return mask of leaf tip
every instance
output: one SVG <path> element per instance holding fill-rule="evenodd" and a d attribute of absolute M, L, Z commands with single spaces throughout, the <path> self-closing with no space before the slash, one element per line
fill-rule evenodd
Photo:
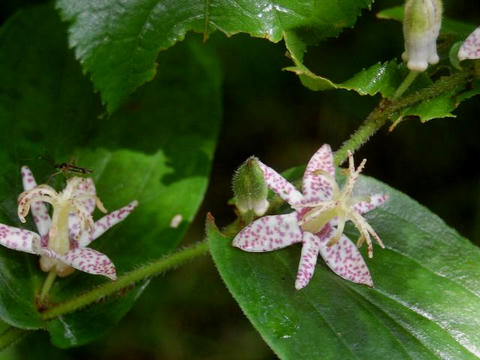
<path fill-rule="evenodd" d="M 205 228 L 207 235 L 213 231 L 218 232 L 220 232 L 215 222 L 215 219 L 211 212 L 208 212 L 206 216 L 205 227 Z"/>

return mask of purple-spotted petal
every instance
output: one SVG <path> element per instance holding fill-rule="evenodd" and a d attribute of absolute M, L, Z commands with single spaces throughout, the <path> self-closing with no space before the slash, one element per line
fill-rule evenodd
<path fill-rule="evenodd" d="M 273 169 L 267 166 L 260 161 L 258 161 L 260 167 L 264 173 L 265 181 L 270 188 L 289 204 L 292 205 L 299 203 L 303 199 L 303 195 L 296 189 L 294 185 L 290 183 Z"/>
<path fill-rule="evenodd" d="M 477 27 L 474 32 L 469 35 L 460 48 L 458 54 L 458 59 L 461 61 L 467 59 L 480 59 L 480 27 Z"/>
<path fill-rule="evenodd" d="M 106 231 L 110 228 L 122 221 L 138 206 L 138 201 L 135 200 L 126 206 L 119 209 L 103 217 L 95 222 L 95 226 L 93 234 L 89 237 L 87 233 L 82 234 L 79 240 L 79 246 L 84 247 L 91 243 L 91 242 L 99 237 Z"/>
<path fill-rule="evenodd" d="M 298 227 L 297 215 L 296 211 L 291 213 L 283 215 L 267 216 L 258 219 L 242 230 L 233 240 L 232 245 L 245 251 L 254 252 L 264 252 L 279 249 L 302 241 L 302 230 Z"/>
<path fill-rule="evenodd" d="M 343 234 L 337 243 L 327 247 L 328 242 L 334 234 L 334 229 L 330 228 L 326 231 L 322 232 L 324 236 L 320 236 L 320 254 L 330 269 L 338 275 L 345 279 L 355 283 L 364 284 L 373 288 L 373 280 L 360 252 L 354 243 Z"/>
<path fill-rule="evenodd" d="M 88 213 L 92 214 L 95 209 L 96 205 L 95 199 L 96 193 L 96 189 L 93 180 L 90 178 L 82 178 L 77 184 L 74 190 L 75 196 L 81 197 L 86 197 L 80 201 L 85 207 Z"/>
<path fill-rule="evenodd" d="M 79 243 L 81 236 L 82 236 L 89 233 L 87 231 L 83 231 L 82 233 L 81 229 L 80 218 L 75 214 L 70 212 L 68 221 L 69 231 L 69 238 L 71 242 L 75 242 Z M 87 237 L 89 236 L 91 235 L 87 235 Z"/>
<path fill-rule="evenodd" d="M 39 234 L 43 238 L 47 237 L 51 224 L 51 219 L 49 214 L 48 209 L 45 203 L 40 201 L 32 203 L 30 209 Z M 31 190 L 37 186 L 37 184 L 31 171 L 27 166 L 22 166 L 21 172 L 23 187 L 25 191 Z"/>
<path fill-rule="evenodd" d="M 309 282 L 314 273 L 318 255 L 320 244 L 320 240 L 317 236 L 313 234 L 308 232 L 303 232 L 303 244 L 302 248 L 300 261 L 295 284 L 295 288 L 299 290 L 305 287 Z"/>
<path fill-rule="evenodd" d="M 41 239 L 39 235 L 33 232 L 26 230 L 18 228 L 7 226 L 0 223 L 0 244 L 6 247 L 14 250 L 21 251 L 34 254 L 37 254 L 36 246 L 41 243 Z"/>
<path fill-rule="evenodd" d="M 63 256 L 47 248 L 43 248 L 42 255 L 54 258 L 78 270 L 92 274 L 99 275 L 103 275 L 113 280 L 116 280 L 116 271 L 115 267 L 109 258 L 104 254 L 89 248 L 78 247 L 69 251 Z"/>
<path fill-rule="evenodd" d="M 329 145 L 325 144 L 313 155 L 308 164 L 303 179 L 302 189 L 304 197 L 304 201 L 309 202 L 313 202 L 324 201 L 330 199 L 332 195 L 332 188 L 329 182 L 325 178 L 324 176 L 318 174 L 317 171 L 320 170 L 325 172 L 333 178 L 334 178 L 334 168 L 332 151 Z"/>
<path fill-rule="evenodd" d="M 357 203 L 353 206 L 354 210 L 355 210 L 361 214 L 368 212 L 381 205 L 388 200 L 388 195 L 382 193 L 378 193 L 380 194 L 371 195 L 369 201 L 362 201 Z"/>
<path fill-rule="evenodd" d="M 32 189 L 37 186 L 37 184 L 31 171 L 27 166 L 23 166 L 21 169 L 21 174 L 24 191 L 27 191 Z"/>

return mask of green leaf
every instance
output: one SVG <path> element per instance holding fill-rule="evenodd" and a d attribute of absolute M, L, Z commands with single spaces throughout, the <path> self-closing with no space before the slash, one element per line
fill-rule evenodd
<path fill-rule="evenodd" d="M 307 48 L 305 42 L 297 38 L 296 34 L 285 34 L 286 46 L 295 65 L 284 69 L 296 73 L 299 77 L 303 85 L 312 90 L 317 91 L 340 89 L 355 91 L 361 95 L 372 95 L 380 94 L 385 98 L 391 98 L 409 72 L 405 65 L 395 60 L 375 64 L 368 68 L 363 70 L 347 80 L 340 82 L 335 82 L 325 77 L 315 74 L 304 65 L 304 58 Z M 463 97 L 464 87 L 454 89 L 437 98 L 431 99 L 415 106 L 406 109 L 398 116 L 418 116 L 423 123 L 435 118 L 455 117 L 452 113 L 460 103 L 459 99 L 468 98 L 477 94 L 479 90 L 475 86 L 468 91 L 469 96 Z M 441 32 L 443 37 L 448 39 L 449 43 L 466 37 L 476 27 L 472 25 L 448 19 L 444 19 Z M 381 12 L 376 15 L 382 19 L 393 19 L 403 21 L 403 7 L 399 6 Z M 406 94 L 432 84 L 427 73 L 423 73 L 414 83 Z"/>
<path fill-rule="evenodd" d="M 24 11 L 11 18 L 0 31 L 0 128 L 0 141 L 4 150 L 0 154 L 0 222 L 13 226 L 21 226 L 16 214 L 16 198 L 21 191 L 20 166 L 29 164 L 39 184 L 46 182 L 55 171 L 54 164 L 67 161 L 75 157 L 79 166 L 92 169 L 98 195 L 110 212 L 136 199 L 141 203 L 127 219 L 94 242 L 92 246 L 109 256 L 115 264 L 119 275 L 165 255 L 179 243 L 198 209 L 206 188 L 218 131 L 220 116 L 221 80 L 218 63 L 207 48 L 198 41 L 188 41 L 158 58 L 160 65 L 169 69 L 140 91 L 112 117 L 103 115 L 99 97 L 93 94 L 91 84 L 82 74 L 80 67 L 67 47 L 65 30 L 52 6 L 41 6 Z M 46 324 L 41 320 L 35 306 L 35 299 L 46 275 L 39 270 L 37 257 L 1 247 L 0 252 L 0 317 L 8 323 L 21 328 L 48 328 L 54 344 L 64 347 L 85 343 L 102 334 L 126 313 L 148 283 L 142 283 L 74 314 L 63 316 Z M 53 304 L 69 299 L 107 280 L 103 277 L 76 272 L 69 277 L 55 280 L 50 299 Z M 170 228 L 170 221 L 178 213 L 183 219 L 178 228 Z M 62 176 L 58 174 L 51 182 L 60 185 Z M 35 230 L 30 220 L 26 228 Z"/>
<path fill-rule="evenodd" d="M 336 83 L 324 77 L 315 74 L 309 70 L 306 66 L 299 62 L 294 66 L 285 68 L 285 70 L 296 73 L 299 77 L 303 85 L 312 90 L 317 91 L 336 89 L 352 90 L 362 95 L 368 95 L 372 96 L 379 93 L 386 97 L 392 97 L 396 89 L 408 73 L 408 69 L 402 64 L 399 64 L 394 60 L 382 63 L 378 63 L 368 68 L 363 70 L 344 82 Z"/>
<path fill-rule="evenodd" d="M 444 16 L 442 20 L 442 24 L 441 33 L 444 36 L 450 36 L 457 40 L 463 40 L 475 29 L 475 25 L 470 24 L 450 19 Z M 376 14 L 379 19 L 395 20 L 402 22 L 403 20 L 403 6 L 398 6 L 383 10 Z"/>
<path fill-rule="evenodd" d="M 464 101 L 472 97 L 480 94 L 480 81 L 474 80 L 469 88 L 467 90 L 464 85 L 455 87 L 438 97 L 426 100 L 414 106 L 408 108 L 401 112 L 401 116 L 417 116 L 423 123 L 434 119 L 452 117 L 457 117 L 452 112 Z M 417 88 L 413 87 L 410 91 L 414 91 Z"/>
<path fill-rule="evenodd" d="M 480 354 L 480 250 L 448 226 L 435 215 L 402 193 L 371 178 L 362 177 L 355 188 L 359 196 L 381 192 L 387 193 L 390 197 L 387 203 L 367 214 L 366 218 L 384 242 L 386 249 L 375 246 L 373 259 L 367 259 L 364 249 L 362 250 L 375 284 L 374 289 L 354 284 L 342 279 L 327 268 L 320 257 L 317 264 L 315 274 L 307 287 L 299 292 L 293 289 L 301 248 L 297 245 L 282 250 L 266 253 L 247 253 L 231 246 L 232 237 L 221 234 L 210 219 L 207 223 L 207 232 L 213 258 L 224 281 L 246 315 L 265 340 L 281 359 L 477 359 Z M 358 233 L 350 226 L 346 231 L 350 238 L 357 239 Z"/>
<path fill-rule="evenodd" d="M 371 4 L 373 0 L 296 1 L 290 0 L 275 2 L 268 0 L 249 0 L 235 1 L 213 0 L 181 0 L 170 2 L 158 0 L 136 0 L 125 2 L 99 2 L 95 0 L 58 0 L 57 5 L 64 19 L 72 23 L 69 30 L 70 42 L 85 71 L 91 74 L 92 81 L 101 94 L 103 102 L 107 104 L 108 112 L 113 112 L 123 100 L 139 86 L 153 79 L 157 68 L 155 61 L 159 52 L 170 47 L 184 38 L 186 33 L 191 30 L 204 33 L 205 38 L 213 31 L 219 29 L 228 36 L 242 32 L 278 43 L 286 34 L 296 34 L 305 43 L 315 42 L 330 36 L 336 36 L 344 27 L 352 26 L 361 10 Z M 160 72 L 168 70 L 159 66 Z"/>
<path fill-rule="evenodd" d="M 296 73 L 299 77 L 303 85 L 314 91 L 319 91 L 337 89 L 342 89 L 351 91 L 355 91 L 361 95 L 372 95 L 380 94 L 384 97 L 392 97 L 398 87 L 407 75 L 409 71 L 403 63 L 398 63 L 397 60 L 392 60 L 382 63 L 377 63 L 366 69 L 364 69 L 343 82 L 335 82 L 325 77 L 316 74 L 311 71 L 303 64 L 305 55 L 307 48 L 304 42 L 299 39 L 295 34 L 290 34 L 285 36 L 285 41 L 287 48 L 294 63 L 294 66 L 287 67 L 285 70 Z"/>
<path fill-rule="evenodd" d="M 385 98 L 391 98 L 409 72 L 405 65 L 394 60 L 383 63 L 379 63 L 361 71 L 349 79 L 343 82 L 336 83 L 324 77 L 317 75 L 312 72 L 295 57 L 291 57 L 297 65 L 284 69 L 293 72 L 298 75 L 303 85 L 312 90 L 317 91 L 336 89 L 341 89 L 351 91 L 355 91 L 361 95 L 372 95 L 380 94 Z M 470 89 L 466 89 L 464 85 L 456 87 L 438 97 L 426 100 L 417 105 L 406 108 L 398 116 L 416 116 L 423 122 L 438 118 L 455 117 L 452 113 L 463 101 L 480 93 L 480 88 L 478 82 L 474 81 Z M 409 95 L 420 89 L 424 88 L 433 84 L 427 73 L 423 73 L 418 77 L 405 94 Z"/>

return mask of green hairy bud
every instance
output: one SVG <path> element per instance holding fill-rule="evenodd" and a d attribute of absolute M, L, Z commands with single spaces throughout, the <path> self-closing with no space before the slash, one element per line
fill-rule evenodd
<path fill-rule="evenodd" d="M 407 67 L 413 71 L 425 71 L 429 64 L 436 64 L 439 60 L 436 43 L 441 26 L 442 16 L 442 4 L 441 0 L 407 0 L 405 6 L 403 28 L 405 44 L 405 51 L 402 55 L 403 60 L 407 63 Z"/>
<path fill-rule="evenodd" d="M 265 181 L 263 172 L 256 157 L 250 157 L 240 166 L 234 175 L 233 180 L 233 190 L 235 197 L 237 207 L 242 214 L 252 211 L 258 216 L 262 215 L 267 211 L 269 204 L 267 200 L 268 189 Z"/>

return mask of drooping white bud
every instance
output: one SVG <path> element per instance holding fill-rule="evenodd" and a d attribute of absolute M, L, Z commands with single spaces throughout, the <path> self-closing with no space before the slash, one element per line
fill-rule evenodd
<path fill-rule="evenodd" d="M 407 63 L 407 67 L 413 71 L 425 71 L 429 64 L 436 64 L 439 60 L 436 43 L 440 31 L 442 18 L 442 4 L 441 0 L 407 0 L 405 5 L 404 16 L 403 29 L 405 45 L 405 50 L 401 57 Z"/>
<path fill-rule="evenodd" d="M 239 210 L 242 214 L 252 211 L 258 216 L 262 216 L 267 210 L 269 206 L 269 202 L 267 201 L 268 189 L 264 178 L 264 174 L 258 163 L 257 157 L 250 157 L 237 170 L 233 178 L 233 189 L 235 197 L 236 205 Z"/>

